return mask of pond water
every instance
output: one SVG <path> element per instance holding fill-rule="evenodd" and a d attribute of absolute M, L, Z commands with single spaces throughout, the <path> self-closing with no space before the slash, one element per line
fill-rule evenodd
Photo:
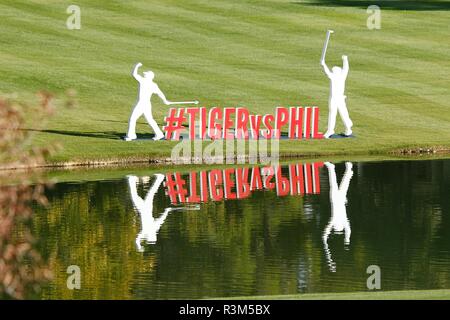
<path fill-rule="evenodd" d="M 154 174 L 130 174 L 118 179 L 58 183 L 47 193 L 50 203 L 47 208 L 38 208 L 31 227 L 39 242 L 39 250 L 48 259 L 55 278 L 41 291 L 41 298 L 48 299 L 151 299 L 229 297 L 239 296 L 354 291 L 367 291 L 368 266 L 378 266 L 381 274 L 381 290 L 432 289 L 450 288 L 450 160 L 429 160 L 353 163 L 294 163 L 275 167 L 207 168 L 189 172 L 177 172 L 178 168 Z M 77 265 L 81 273 L 81 289 L 67 289 L 67 267 Z"/>

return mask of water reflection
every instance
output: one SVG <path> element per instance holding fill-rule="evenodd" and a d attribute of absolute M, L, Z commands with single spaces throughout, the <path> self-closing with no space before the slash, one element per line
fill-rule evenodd
<path fill-rule="evenodd" d="M 324 163 L 316 162 L 314 163 L 305 163 L 291 164 L 285 167 L 275 166 L 244 168 L 234 168 L 205 170 L 200 172 L 194 171 L 190 172 L 187 176 L 183 176 L 180 172 L 174 172 L 166 175 L 166 193 L 169 197 L 172 203 L 190 203 L 214 201 L 232 200 L 236 199 L 241 200 L 251 197 L 252 193 L 261 190 L 275 190 L 278 197 L 291 195 L 320 194 L 320 179 L 319 172 Z"/>
<path fill-rule="evenodd" d="M 123 177 L 120 172 L 110 179 L 71 183 L 60 183 L 47 193 L 51 206 L 38 209 L 32 231 L 38 236 L 43 254 L 52 258 L 51 266 L 56 278 L 43 294 L 42 298 L 123 299 L 172 299 L 325 292 L 366 291 L 367 267 L 374 264 L 384 270 L 381 290 L 425 289 L 450 288 L 450 166 L 450 161 L 396 161 L 392 162 L 347 164 L 295 163 L 277 167 L 206 168 L 190 172 L 174 169 L 161 175 L 161 169 L 151 168 L 133 171 L 133 176 Z M 67 265 L 79 265 L 84 275 L 82 287 L 79 291 L 67 291 Z M 201 203 L 196 213 L 185 212 L 195 203 Z"/>
<path fill-rule="evenodd" d="M 178 207 L 168 207 L 160 214 L 158 218 L 154 218 L 153 214 L 154 200 L 155 195 L 166 177 L 162 174 L 155 174 L 154 176 L 155 180 L 146 195 L 145 200 L 140 197 L 137 190 L 139 179 L 137 176 L 131 175 L 127 176 L 130 193 L 133 204 L 140 216 L 141 220 L 141 230 L 136 238 L 136 247 L 139 252 L 143 252 L 144 250 L 142 243 L 144 241 L 148 244 L 155 244 L 157 241 L 157 235 L 161 227 L 170 213 L 176 210 L 198 210 L 200 206 Z M 150 181 L 150 177 L 145 176 L 141 178 L 142 182 L 146 184 Z"/>
<path fill-rule="evenodd" d="M 169 213 L 171 208 L 166 208 L 162 214 L 156 220 L 153 216 L 153 205 L 154 197 L 164 179 L 164 175 L 160 174 L 155 174 L 156 178 L 146 196 L 144 201 L 138 194 L 137 187 L 139 180 L 138 176 L 128 176 L 129 189 L 134 206 L 139 213 L 141 220 L 141 230 L 136 238 L 136 246 L 139 252 L 144 250 L 141 243 L 144 239 L 147 243 L 154 244 L 157 240 L 157 234 L 162 225 L 165 221 Z"/>
<path fill-rule="evenodd" d="M 335 169 L 335 165 L 329 162 L 325 162 L 325 166 L 327 167 L 328 171 L 330 189 L 331 217 L 323 233 L 323 241 L 325 253 L 329 268 L 331 272 L 336 272 L 336 264 L 333 260 L 331 251 L 328 244 L 328 239 L 334 229 L 334 234 L 344 234 L 344 246 L 349 246 L 350 242 L 351 231 L 350 222 L 347 216 L 347 211 L 346 207 L 347 203 L 347 194 L 351 179 L 353 175 L 353 166 L 351 162 L 346 162 L 345 167 L 346 167 L 345 172 L 340 184 L 338 186 Z"/>

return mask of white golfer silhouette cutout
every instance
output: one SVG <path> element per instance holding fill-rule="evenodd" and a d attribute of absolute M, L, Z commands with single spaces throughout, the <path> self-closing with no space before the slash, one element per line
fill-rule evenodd
<path fill-rule="evenodd" d="M 325 63 L 325 56 L 330 34 L 334 32 L 332 30 L 328 30 L 326 39 L 321 58 L 321 64 L 326 74 L 330 80 L 329 112 L 328 117 L 328 127 L 324 137 L 327 138 L 335 134 L 336 117 L 338 111 L 345 127 L 345 136 L 351 136 L 353 123 L 350 118 L 346 104 L 345 88 L 345 84 L 349 69 L 348 57 L 345 55 L 342 56 L 343 64 L 343 68 L 336 66 L 332 67 L 332 72 Z"/>
<path fill-rule="evenodd" d="M 141 230 L 136 238 L 136 246 L 139 253 L 144 251 L 142 244 L 142 240 L 150 244 L 155 244 L 157 241 L 157 234 L 168 216 L 170 212 L 177 210 L 198 210 L 201 208 L 197 205 L 190 207 L 182 207 L 166 208 L 156 220 L 153 216 L 153 203 L 155 195 L 165 178 L 163 174 L 155 174 L 155 180 L 153 183 L 144 200 L 138 195 L 137 186 L 140 178 L 132 175 L 128 176 L 128 180 L 131 196 L 134 206 L 140 215 L 141 221 Z M 143 177 L 143 181 L 148 181 L 151 177 Z"/>
<path fill-rule="evenodd" d="M 198 101 L 192 101 L 172 102 L 168 100 L 158 86 L 153 80 L 155 75 L 152 71 L 143 72 L 144 76 L 138 75 L 138 70 L 142 65 L 142 63 L 137 63 L 134 68 L 132 74 L 135 79 L 139 82 L 139 91 L 138 100 L 131 114 L 129 121 L 127 135 L 125 138 L 126 141 L 131 141 L 137 139 L 136 130 L 136 124 L 138 119 L 143 115 L 148 123 L 155 133 L 153 140 L 160 140 L 165 137 L 154 118 L 153 119 L 151 100 L 152 95 L 155 94 L 159 96 L 165 105 L 184 104 L 198 104 Z"/>
<path fill-rule="evenodd" d="M 336 272 L 336 265 L 332 258 L 331 252 L 328 245 L 328 239 L 333 230 L 339 234 L 344 233 L 344 244 L 349 246 L 350 242 L 351 230 L 350 223 L 347 216 L 346 206 L 347 202 L 347 193 L 351 179 L 353 175 L 352 164 L 351 162 L 345 162 L 346 169 L 339 187 L 338 185 L 335 170 L 335 166 L 329 162 L 325 162 L 326 168 L 327 166 L 329 176 L 330 192 L 331 214 L 330 220 L 323 233 L 323 242 L 326 258 L 331 272 Z"/>

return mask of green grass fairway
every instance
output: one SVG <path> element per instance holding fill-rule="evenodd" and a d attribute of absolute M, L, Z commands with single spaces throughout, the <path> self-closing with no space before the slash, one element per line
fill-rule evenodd
<path fill-rule="evenodd" d="M 404 291 L 390 291 L 362 292 L 340 293 L 328 293 L 308 294 L 286 295 L 262 296 L 224 298 L 232 300 L 236 299 L 253 300 L 450 300 L 450 290 L 408 290 Z"/>
<path fill-rule="evenodd" d="M 37 131 L 35 142 L 42 145 L 55 141 L 61 142 L 64 148 L 52 161 L 73 161 L 168 156 L 174 143 L 142 141 L 128 143 L 117 139 L 126 132 L 128 118 L 136 98 L 137 84 L 130 74 L 135 63 L 141 61 L 144 65 L 142 70 L 151 69 L 157 74 L 155 80 L 171 101 L 198 99 L 202 106 L 245 107 L 257 114 L 272 113 L 277 106 L 316 105 L 321 107 L 320 129 L 325 132 L 329 83 L 319 64 L 326 29 L 334 29 L 327 56 L 329 66 L 342 63 L 341 55 L 348 54 L 350 63 L 350 72 L 347 82 L 347 100 L 357 139 L 302 141 L 282 141 L 280 151 L 302 156 L 386 153 L 395 149 L 436 146 L 450 148 L 450 30 L 448 26 L 450 15 L 450 1 L 409 1 L 255 0 L 140 0 L 136 1 L 76 0 L 81 9 L 81 30 L 66 29 L 67 8 L 73 1 L 47 0 L 2 0 L 0 4 L 0 95 L 17 93 L 20 101 L 35 101 L 34 93 L 43 89 L 62 95 L 69 87 L 78 91 L 78 107 L 74 109 L 60 109 L 47 125 L 45 131 Z M 382 18 L 381 30 L 370 30 L 366 27 L 367 5 L 380 3 Z M 153 113 L 161 125 L 168 108 L 155 97 L 153 101 Z M 137 133 L 150 133 L 149 127 L 141 120 Z M 344 129 L 338 118 L 337 133 Z"/>

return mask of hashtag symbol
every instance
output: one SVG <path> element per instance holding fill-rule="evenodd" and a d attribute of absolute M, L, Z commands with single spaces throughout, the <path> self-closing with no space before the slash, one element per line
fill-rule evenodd
<path fill-rule="evenodd" d="M 176 203 L 177 201 L 177 196 L 180 203 L 182 203 L 186 202 L 187 189 L 186 191 L 186 187 L 185 189 L 186 181 L 182 178 L 180 173 L 174 173 L 173 175 L 171 174 L 166 174 L 166 180 L 163 185 L 167 188 L 166 194 L 169 195 L 170 199 L 172 203 Z M 175 179 L 174 181 L 173 177 L 174 175 Z"/>
<path fill-rule="evenodd" d="M 169 116 L 165 117 L 166 126 L 163 127 L 163 129 L 166 133 L 165 138 L 166 136 L 166 140 L 179 140 L 180 135 L 181 131 L 185 129 L 183 125 L 183 122 L 187 121 L 186 117 L 184 117 L 184 108 L 177 109 L 172 107 L 169 111 Z"/>

